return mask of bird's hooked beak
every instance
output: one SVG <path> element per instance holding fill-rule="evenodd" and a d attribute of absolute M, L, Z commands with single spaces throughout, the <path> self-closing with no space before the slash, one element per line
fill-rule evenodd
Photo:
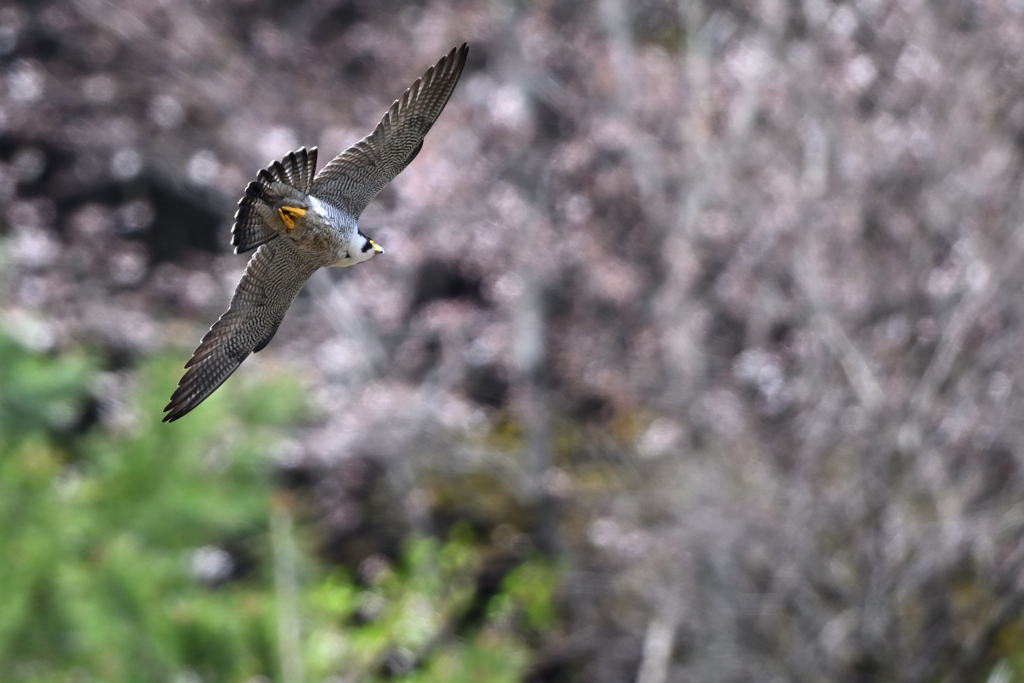
<path fill-rule="evenodd" d="M 373 248 L 375 254 L 384 254 L 384 249 L 379 245 L 371 239 L 369 241 Z"/>

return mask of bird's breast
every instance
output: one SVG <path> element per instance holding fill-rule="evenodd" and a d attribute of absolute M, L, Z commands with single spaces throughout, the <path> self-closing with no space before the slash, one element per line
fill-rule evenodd
<path fill-rule="evenodd" d="M 348 242 L 344 237 L 336 231 L 328 229 L 309 228 L 300 230 L 293 230 L 287 236 L 310 263 L 315 263 L 319 267 L 332 265 L 347 252 Z"/>

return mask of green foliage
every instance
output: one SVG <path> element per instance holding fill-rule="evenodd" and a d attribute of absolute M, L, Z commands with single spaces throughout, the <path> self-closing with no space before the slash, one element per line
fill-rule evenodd
<path fill-rule="evenodd" d="M 130 681 L 165 680 L 186 670 L 216 681 L 239 680 L 275 671 L 273 596 L 261 575 L 212 592 L 190 577 L 189 560 L 195 549 L 207 544 L 231 543 L 258 557 L 266 553 L 267 499 L 270 492 L 260 457 L 268 429 L 255 422 L 235 423 L 225 409 L 241 399 L 229 389 L 189 420 L 169 425 L 159 423 L 160 408 L 177 374 L 176 363 L 155 361 L 138 372 L 136 402 L 126 407 L 136 423 L 116 434 L 96 428 L 64 448 L 48 416 L 81 404 L 94 365 L 82 355 L 49 358 L 24 352 L 8 340 L 0 340 L 7 360 L 0 375 L 0 395 L 5 396 L 0 416 L 0 556 L 5 557 L 4 580 L 0 582 L 0 681 L 66 680 L 72 671 L 77 680 Z M 24 402 L 9 399 L 17 393 Z"/>
<path fill-rule="evenodd" d="M 484 625 L 462 641 L 449 630 L 470 607 L 483 557 L 481 549 L 456 536 L 443 545 L 432 539 L 411 539 L 399 567 L 380 570 L 366 589 L 358 589 L 348 577 L 338 572 L 327 577 L 307 593 L 306 615 L 313 626 L 307 640 L 311 681 L 341 672 L 355 680 L 376 680 L 387 658 L 397 653 L 400 659 L 418 665 L 414 671 L 392 678 L 406 683 L 521 680 L 529 660 L 529 649 L 506 618 L 509 611 L 531 612 L 544 621 L 537 626 L 547 628 L 554 622 L 550 586 L 532 593 L 527 577 L 555 577 L 541 561 L 527 561 L 506 585 L 511 587 L 492 600 L 507 606 L 507 613 L 490 612 Z"/>
<path fill-rule="evenodd" d="M 179 372 L 177 360 L 153 360 L 138 370 L 132 379 L 135 389 L 116 430 L 96 428 L 75 436 L 70 428 L 85 405 L 97 365 L 83 353 L 39 356 L 0 336 L 0 498 L 0 680 L 13 683 L 80 681 L 248 681 L 260 676 L 279 681 L 277 613 L 269 522 L 271 487 L 266 471 L 266 445 L 302 412 L 300 386 L 288 378 L 254 389 L 236 381 L 225 386 L 186 419 L 170 425 L 159 423 L 163 403 Z M 539 561 L 527 561 L 508 575 L 499 594 L 488 603 L 484 623 L 458 635 L 451 631 L 471 606 L 485 551 L 469 534 L 458 532 L 446 544 L 430 539 L 410 539 L 402 559 L 394 568 L 383 563 L 368 585 L 360 585 L 339 568 L 327 568 L 308 555 L 299 559 L 300 574 L 306 572 L 299 603 L 306 681 L 321 681 L 337 674 L 349 680 L 378 681 L 396 655 L 409 669 L 390 678 L 407 683 L 521 680 L 529 661 L 530 647 L 519 632 L 540 633 L 553 627 L 552 588 L 558 579 L 553 569 Z M 189 568 L 197 549 L 211 545 L 232 547 L 253 567 L 241 578 L 213 588 L 198 582 Z"/>
<path fill-rule="evenodd" d="M 557 584 L 557 575 L 555 569 L 549 565 L 538 562 L 528 562 L 514 569 L 504 580 L 502 592 L 492 600 L 491 609 L 495 618 L 507 617 L 511 612 L 520 612 L 527 628 L 537 632 L 543 632 L 557 622 L 554 610 L 553 590 Z"/>
<path fill-rule="evenodd" d="M 82 353 L 68 353 L 55 357 L 31 353 L 7 337 L 0 334 L 0 439 L 22 438 L 43 432 L 65 430 L 78 414 L 86 395 L 86 385 L 94 370 L 94 363 Z"/>
<path fill-rule="evenodd" d="M 525 647 L 512 638 L 501 638 L 485 632 L 479 635 L 471 642 L 458 644 L 440 651 L 430 659 L 422 670 L 401 679 L 405 683 L 477 683 L 484 680 L 490 683 L 513 683 L 522 680 L 528 661 L 528 653 Z"/>

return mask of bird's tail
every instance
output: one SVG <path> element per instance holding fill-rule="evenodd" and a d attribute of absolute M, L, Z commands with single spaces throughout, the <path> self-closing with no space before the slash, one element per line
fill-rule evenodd
<path fill-rule="evenodd" d="M 313 180 L 317 158 L 317 148 L 313 147 L 308 151 L 303 147 L 260 171 L 256 180 L 249 183 L 239 205 L 232 231 L 232 243 L 236 253 L 242 253 L 262 245 L 276 237 L 277 233 L 269 227 L 260 211 L 258 206 L 272 204 L 280 198 L 280 192 L 274 187 L 277 183 L 287 185 L 304 194 L 308 194 Z"/>

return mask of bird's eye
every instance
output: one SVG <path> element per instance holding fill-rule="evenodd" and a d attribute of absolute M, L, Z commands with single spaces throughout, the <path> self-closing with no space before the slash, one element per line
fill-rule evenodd
<path fill-rule="evenodd" d="M 361 249 L 362 252 L 365 253 L 373 249 L 373 243 L 371 239 L 366 239 Z"/>

